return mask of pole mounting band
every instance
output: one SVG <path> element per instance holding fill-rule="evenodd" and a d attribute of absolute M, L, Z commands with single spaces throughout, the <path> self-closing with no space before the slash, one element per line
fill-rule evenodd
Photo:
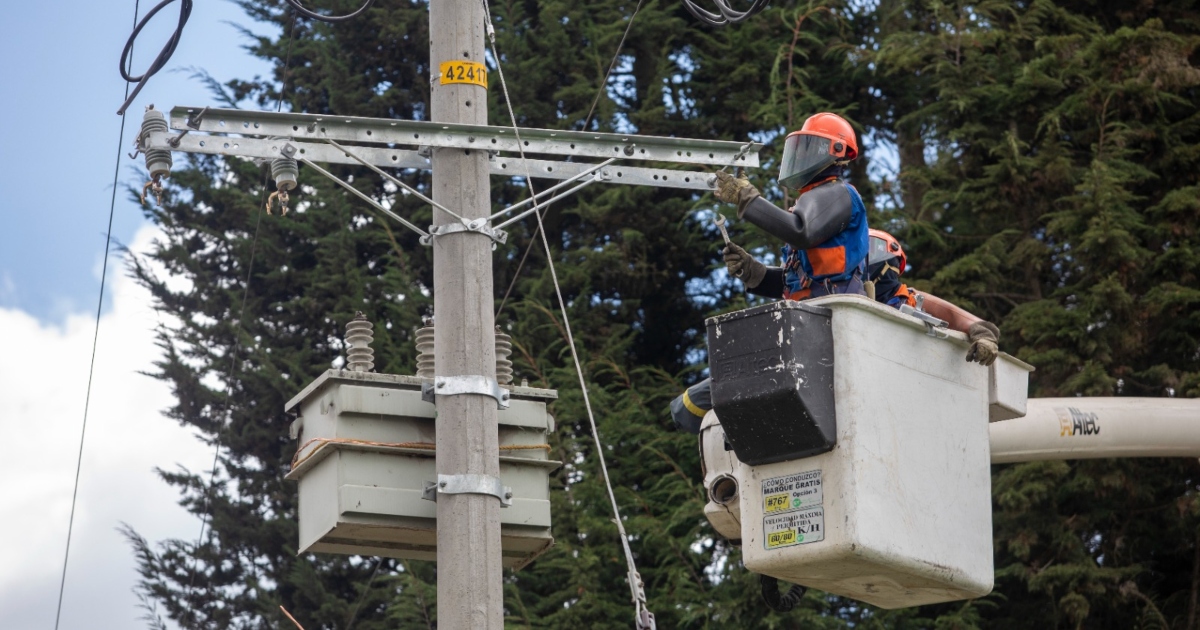
<path fill-rule="evenodd" d="M 497 228 L 488 227 L 488 218 L 473 219 L 467 223 L 448 223 L 440 225 L 430 226 L 428 236 L 423 236 L 419 239 L 421 244 L 427 246 L 431 244 L 432 238 L 459 232 L 475 232 L 489 237 L 497 244 L 505 244 L 508 236 L 507 231 Z"/>
<path fill-rule="evenodd" d="M 436 376 L 433 383 L 426 382 L 422 384 L 422 400 L 436 404 L 436 396 L 445 396 L 469 394 L 489 396 L 497 401 L 498 409 L 508 409 L 510 392 L 501 387 L 495 379 L 479 375 L 464 375 L 462 376 Z"/>
<path fill-rule="evenodd" d="M 423 499 L 437 502 L 438 494 L 476 494 L 493 496 L 499 499 L 502 507 L 511 507 L 513 494 L 511 488 L 503 485 L 500 479 L 494 476 L 481 474 L 472 474 L 450 475 L 438 474 L 438 482 L 426 482 L 422 495 Z"/>

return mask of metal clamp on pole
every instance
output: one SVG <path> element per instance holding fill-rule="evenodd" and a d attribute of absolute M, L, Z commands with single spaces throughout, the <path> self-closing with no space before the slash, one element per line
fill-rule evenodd
<path fill-rule="evenodd" d="M 478 494 L 497 497 L 500 501 L 502 507 L 511 507 L 513 494 L 511 488 L 503 485 L 499 478 L 491 475 L 475 474 L 447 475 L 438 474 L 438 482 L 426 482 L 422 495 L 423 499 L 437 502 L 438 494 Z"/>
<path fill-rule="evenodd" d="M 433 383 L 422 383 L 422 400 L 436 404 L 436 396 L 444 396 L 469 394 L 489 396 L 496 400 L 499 409 L 508 409 L 510 392 L 501 387 L 498 382 L 494 379 L 479 375 L 465 375 L 461 376 L 436 376 Z"/>
<path fill-rule="evenodd" d="M 427 246 L 431 245 L 433 237 L 441 236 L 459 232 L 476 232 L 489 237 L 497 244 L 505 244 L 507 239 L 507 232 L 498 228 L 492 228 L 487 225 L 489 219 L 479 218 L 465 224 L 459 223 L 449 223 L 441 225 L 430 226 L 428 235 L 420 237 L 419 242 Z"/>

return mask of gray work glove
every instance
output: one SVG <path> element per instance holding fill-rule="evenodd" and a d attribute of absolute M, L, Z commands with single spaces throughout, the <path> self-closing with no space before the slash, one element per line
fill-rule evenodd
<path fill-rule="evenodd" d="M 745 174 L 741 173 L 736 177 L 719 170 L 716 174 L 717 182 L 717 187 L 714 194 L 720 201 L 737 204 L 737 212 L 739 219 L 743 216 L 747 203 L 760 196 L 760 192 L 749 182 Z"/>
<path fill-rule="evenodd" d="M 767 272 L 766 266 L 749 254 L 746 250 L 735 244 L 729 243 L 722 251 L 725 263 L 730 273 L 743 281 L 747 288 L 755 288 L 761 283 Z"/>
<path fill-rule="evenodd" d="M 1000 334 L 999 329 L 992 323 L 985 321 L 978 321 L 969 326 L 967 335 L 971 345 L 966 356 L 967 362 L 976 361 L 983 366 L 991 366 L 998 356 L 998 342 Z"/>

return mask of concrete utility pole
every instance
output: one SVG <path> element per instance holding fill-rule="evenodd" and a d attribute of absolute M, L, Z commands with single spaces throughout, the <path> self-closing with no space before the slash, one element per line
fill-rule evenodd
<path fill-rule="evenodd" d="M 438 623 L 442 628 L 501 629 L 503 625 L 500 502 L 496 497 L 479 494 L 442 494 L 437 501 Z M 481 375 L 495 380 L 492 256 L 492 240 L 477 232 L 462 231 L 434 238 L 435 369 L 439 376 Z M 497 416 L 496 400 L 480 395 L 437 396 L 436 468 L 439 475 L 499 475 Z M 433 200 L 469 219 L 489 216 L 491 209 L 488 154 L 485 150 L 433 148 Z M 437 78 L 441 64 L 455 60 L 469 67 L 485 62 L 485 14 L 480 0 L 430 0 L 431 74 Z M 432 121 L 487 125 L 487 88 L 469 83 L 444 84 L 436 79 L 431 86 Z M 457 223 L 456 219 L 435 208 L 434 225 Z"/>

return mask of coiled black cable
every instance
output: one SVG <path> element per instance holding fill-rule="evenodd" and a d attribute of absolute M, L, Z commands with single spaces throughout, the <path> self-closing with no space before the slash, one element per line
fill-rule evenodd
<path fill-rule="evenodd" d="M 800 602 L 807 590 L 804 586 L 793 584 L 786 594 L 781 594 L 778 585 L 779 579 L 765 575 L 760 575 L 761 596 L 771 610 L 778 612 L 789 612 Z"/>
<path fill-rule="evenodd" d="M 164 0 L 148 12 L 145 16 L 135 27 L 122 52 L 120 63 L 121 76 L 128 82 L 137 84 L 118 111 L 118 115 L 123 115 L 149 79 L 164 67 L 176 50 L 184 29 L 193 9 L 193 0 L 181 0 L 179 19 L 176 29 L 153 62 L 144 74 L 133 77 L 126 69 L 135 40 L 148 22 L 161 10 L 176 0 Z M 307 9 L 297 0 L 285 0 L 289 5 L 293 7 L 298 14 L 313 19 L 329 23 L 339 23 L 356 17 L 371 7 L 375 0 L 366 0 L 360 8 L 349 14 L 341 16 L 326 16 Z"/>
<path fill-rule="evenodd" d="M 743 22 L 764 9 L 768 6 L 770 0 L 753 0 L 749 8 L 744 11 L 739 11 L 732 8 L 727 0 L 713 0 L 718 10 L 717 14 L 703 8 L 694 0 L 683 0 L 688 11 L 699 20 L 714 26 L 718 26 Z"/>
<path fill-rule="evenodd" d="M 181 0 L 179 20 L 176 29 L 153 62 L 143 75 L 132 76 L 127 69 L 130 65 L 129 60 L 135 40 L 145 26 L 157 13 L 176 0 L 164 0 L 149 11 L 135 27 L 122 52 L 120 63 L 120 74 L 128 82 L 137 84 L 116 114 L 122 115 L 141 91 L 149 78 L 161 70 L 176 50 L 184 28 L 190 16 L 193 6 L 193 0 Z"/>
<path fill-rule="evenodd" d="M 349 14 L 341 16 L 329 16 L 320 14 L 312 11 L 302 6 L 299 0 L 286 0 L 288 4 L 294 8 L 298 14 L 308 18 L 328 23 L 339 23 L 356 17 L 365 11 L 373 4 L 374 0 L 365 0 L 364 4 L 357 10 Z"/>

